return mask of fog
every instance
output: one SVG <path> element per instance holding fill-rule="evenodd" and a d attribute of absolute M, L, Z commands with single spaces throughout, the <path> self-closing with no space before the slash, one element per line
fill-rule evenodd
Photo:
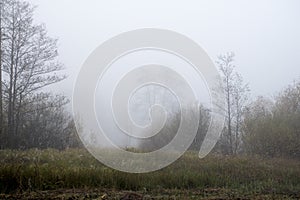
<path fill-rule="evenodd" d="M 300 0 L 269 0 L 261 1 L 215 0 L 205 1 L 197 0 L 183 1 L 177 0 L 151 1 L 129 0 L 125 1 L 81 0 L 0 0 L 0 195 L 2 199 L 142 199 L 300 199 L 300 22 Z"/>
<path fill-rule="evenodd" d="M 300 2 L 296 0 L 282 1 L 218 1 L 169 1 L 132 1 L 62 0 L 30 0 L 33 4 L 38 6 L 35 15 L 35 21 L 45 23 L 50 36 L 59 38 L 59 50 L 61 62 L 65 64 L 67 74 L 69 74 L 69 78 L 58 85 L 53 86 L 53 90 L 59 91 L 71 96 L 74 82 L 81 66 L 91 52 L 104 41 L 120 33 L 135 29 L 148 27 L 168 29 L 181 33 L 191 38 L 203 47 L 215 62 L 217 55 L 231 51 L 235 52 L 237 69 L 249 84 L 253 95 L 261 95 L 272 96 L 295 79 L 299 79 L 300 69 L 300 23 L 298 23 Z"/>

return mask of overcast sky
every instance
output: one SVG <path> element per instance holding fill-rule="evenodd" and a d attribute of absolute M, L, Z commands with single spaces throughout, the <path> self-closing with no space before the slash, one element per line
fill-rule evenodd
<path fill-rule="evenodd" d="M 59 38 L 59 45 L 60 61 L 65 65 L 69 78 L 57 88 L 66 94 L 71 95 L 73 84 L 80 67 L 91 52 L 104 41 L 120 33 L 144 27 L 169 29 L 183 34 L 191 38 L 203 47 L 215 62 L 218 54 L 225 53 L 229 51 L 235 52 L 237 69 L 242 75 L 247 83 L 249 82 L 252 94 L 271 96 L 296 79 L 300 80 L 300 1 L 296 0 L 266 1 L 259 0 L 245 1 L 238 0 L 234 1 L 226 0 L 221 1 L 213 0 L 204 1 L 194 0 L 185 1 L 167 0 L 121 0 L 117 1 L 111 0 L 30 0 L 33 4 L 38 6 L 35 13 L 35 21 L 45 23 L 50 36 Z"/>

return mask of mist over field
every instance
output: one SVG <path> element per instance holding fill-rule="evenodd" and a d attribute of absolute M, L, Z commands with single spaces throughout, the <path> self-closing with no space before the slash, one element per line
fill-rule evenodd
<path fill-rule="evenodd" d="M 233 1 L 168 1 L 161 2 L 121 1 L 21 0 L 0 0 L 0 199 L 234 199 L 300 199 L 300 24 L 299 1 L 255 1 L 247 2 Z"/>

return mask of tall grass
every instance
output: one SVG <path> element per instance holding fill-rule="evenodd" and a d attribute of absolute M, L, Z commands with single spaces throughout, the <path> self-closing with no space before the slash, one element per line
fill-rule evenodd
<path fill-rule="evenodd" d="M 18 191 L 39 190 L 48 190 L 62 188 L 94 188 L 98 187 L 119 189 L 126 190 L 155 190 L 160 188 L 169 189 L 189 189 L 222 188 L 235 189 L 244 193 L 261 193 L 300 194 L 300 161 L 283 159 L 263 159 L 259 157 L 248 157 L 244 156 L 230 157 L 226 157 L 218 155 L 210 155 L 203 159 L 198 159 L 196 152 L 187 152 L 184 156 L 174 163 L 166 168 L 155 172 L 144 174 L 132 174 L 120 172 L 109 168 L 103 165 L 95 159 L 85 149 L 70 149 L 63 151 L 51 149 L 46 150 L 29 150 L 25 151 L 5 150 L 0 151 L 0 193 L 5 193 Z"/>

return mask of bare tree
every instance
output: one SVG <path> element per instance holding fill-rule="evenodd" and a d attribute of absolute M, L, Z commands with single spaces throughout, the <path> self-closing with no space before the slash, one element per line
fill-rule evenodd
<path fill-rule="evenodd" d="M 48 37 L 44 25 L 33 25 L 33 14 L 34 8 L 29 3 L 17 0 L 6 0 L 2 1 L 1 9 L 6 11 L 5 16 L 1 14 L 1 30 L 5 30 L 5 40 L 1 39 L 1 49 L 2 87 L 3 97 L 1 103 L 5 104 L 7 116 L 7 132 L 11 137 L 9 138 L 15 138 L 21 125 L 20 117 L 22 113 L 22 109 L 26 100 L 44 87 L 63 80 L 65 76 L 58 73 L 62 68 L 62 65 L 56 61 L 58 55 L 57 48 L 57 40 Z M 17 142 L 13 140 L 9 142 L 12 147 Z"/>
<path fill-rule="evenodd" d="M 242 134 L 241 127 L 243 122 L 243 118 L 244 112 L 246 107 L 249 94 L 249 89 L 248 84 L 244 84 L 242 78 L 240 74 L 236 73 L 235 76 L 234 86 L 233 95 L 234 100 L 233 98 L 234 107 L 233 105 L 234 113 L 234 118 L 235 122 L 234 127 L 235 125 L 234 136 L 235 134 L 234 154 L 238 153 L 242 140 Z"/>
<path fill-rule="evenodd" d="M 231 154 L 235 154 L 238 152 L 241 142 L 241 129 L 240 129 L 242 122 L 243 117 L 243 113 L 249 93 L 249 89 L 248 85 L 243 83 L 242 77 L 239 73 L 235 72 L 234 57 L 234 53 L 227 53 L 227 54 L 219 56 L 217 63 L 219 66 L 222 76 L 225 95 L 226 107 L 226 126 L 223 132 L 222 137 L 220 142 L 221 150 L 225 153 Z"/>
<path fill-rule="evenodd" d="M 1 0 L 0 3 L 0 135 L 4 134 L 3 133 L 3 103 L 2 80 L 2 68 L 3 50 L 2 46 L 4 39 L 5 41 L 5 36 L 4 34 L 5 30 L 3 25 L 5 21 L 5 17 L 7 13 L 6 12 L 5 6 L 6 0 Z"/>
<path fill-rule="evenodd" d="M 23 134 L 18 138 L 19 142 L 19 148 L 50 148 L 63 149 L 69 147 L 79 147 L 80 144 L 78 139 L 75 134 L 76 132 L 74 124 L 72 118 L 68 112 L 66 111 L 65 106 L 69 101 L 66 97 L 59 95 L 54 96 L 48 93 L 39 93 L 29 98 L 24 102 L 20 118 L 20 121 L 22 121 L 22 127 L 17 131 Z"/>

